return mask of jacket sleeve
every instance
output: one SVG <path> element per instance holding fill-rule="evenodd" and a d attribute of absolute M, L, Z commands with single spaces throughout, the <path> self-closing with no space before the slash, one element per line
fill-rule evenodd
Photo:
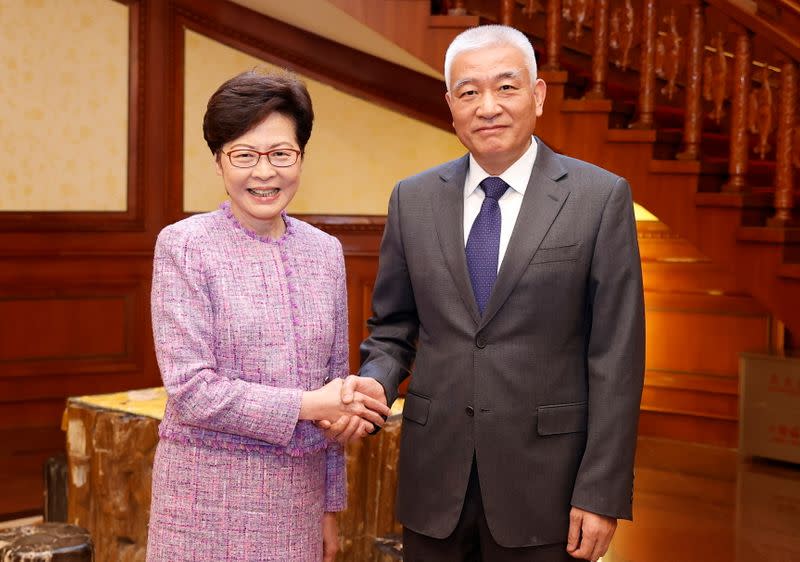
<path fill-rule="evenodd" d="M 340 242 L 336 241 L 337 276 L 336 283 L 336 305 L 334 322 L 335 330 L 330 362 L 329 376 L 343 378 L 349 374 L 348 315 L 346 275 L 343 253 Z M 325 512 L 343 511 L 346 506 L 347 490 L 346 467 L 345 457 L 343 448 L 338 443 L 329 443 L 327 450 L 326 490 L 325 499 Z"/>
<path fill-rule="evenodd" d="M 400 197 L 402 181 L 394 189 L 390 198 L 387 221 L 380 249 L 378 270 L 372 297 L 373 316 L 366 322 L 371 334 L 360 346 L 362 364 L 359 375 L 374 378 L 384 386 L 387 402 L 390 406 L 397 397 L 399 384 L 408 376 L 415 357 L 419 323 L 411 281 L 407 267 L 402 239 Z"/>
<path fill-rule="evenodd" d="M 619 178 L 606 200 L 596 238 L 589 281 L 589 310 L 591 326 L 587 352 L 588 368 L 588 418 L 586 447 L 577 476 L 571 505 L 596 513 L 626 519 L 631 519 L 633 469 L 644 369 L 645 330 L 642 276 L 630 188 L 625 179 Z"/>
<path fill-rule="evenodd" d="M 274 445 L 287 446 L 298 420 L 302 390 L 274 387 L 230 378 L 218 373 L 213 348 L 214 337 L 213 307 L 204 278 L 201 244 L 184 230 L 171 226 L 162 231 L 156 243 L 151 300 L 152 318 L 156 353 L 164 385 L 174 412 L 183 423 L 201 428 L 258 439 Z"/>

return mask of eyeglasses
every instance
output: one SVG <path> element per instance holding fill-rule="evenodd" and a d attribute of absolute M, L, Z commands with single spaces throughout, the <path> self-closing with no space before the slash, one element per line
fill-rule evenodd
<path fill-rule="evenodd" d="M 230 162 L 234 167 L 243 168 L 248 168 L 255 167 L 260 160 L 260 156 L 266 156 L 270 164 L 275 167 L 289 167 L 295 164 L 300 156 L 301 152 L 294 149 L 281 148 L 263 152 L 250 149 L 236 149 L 229 152 L 222 152 L 228 157 Z"/>

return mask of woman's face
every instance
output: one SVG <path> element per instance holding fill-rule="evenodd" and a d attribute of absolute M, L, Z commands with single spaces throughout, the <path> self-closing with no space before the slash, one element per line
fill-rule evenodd
<path fill-rule="evenodd" d="M 279 149 L 288 149 L 273 153 L 272 158 L 274 162 L 293 156 L 290 150 L 300 151 L 293 120 L 279 113 L 272 113 L 252 129 L 221 147 L 223 153 L 216 160 L 217 173 L 222 176 L 225 188 L 231 199 L 231 211 L 242 225 L 258 234 L 275 238 L 280 237 L 286 229 L 280 214 L 294 197 L 298 188 L 302 164 L 302 156 L 291 166 L 279 167 L 271 164 L 266 154 L 261 155 L 254 167 L 235 167 L 226 153 L 243 149 L 260 152 L 275 151 Z M 247 153 L 236 153 L 233 160 L 238 162 L 237 155 L 248 157 Z"/>

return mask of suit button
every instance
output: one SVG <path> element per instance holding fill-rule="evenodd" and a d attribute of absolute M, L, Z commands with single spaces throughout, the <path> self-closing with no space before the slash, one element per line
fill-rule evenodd
<path fill-rule="evenodd" d="M 485 337 L 481 334 L 479 334 L 476 338 L 476 346 L 481 349 L 485 348 L 486 346 L 486 341 Z"/>
<path fill-rule="evenodd" d="M 471 406 L 467 406 L 465 409 L 466 414 L 471 417 L 474 416 L 474 408 Z"/>

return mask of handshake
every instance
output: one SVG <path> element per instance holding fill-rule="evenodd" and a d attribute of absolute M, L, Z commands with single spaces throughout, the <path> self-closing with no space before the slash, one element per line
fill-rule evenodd
<path fill-rule="evenodd" d="M 300 412 L 300 420 L 313 420 L 316 425 L 324 430 L 327 438 L 343 444 L 363 437 L 373 432 L 376 427 L 382 427 L 385 419 L 390 413 L 382 385 L 375 379 L 350 375 L 346 379 L 336 378 L 317 390 L 304 392 L 302 398 Z"/>

